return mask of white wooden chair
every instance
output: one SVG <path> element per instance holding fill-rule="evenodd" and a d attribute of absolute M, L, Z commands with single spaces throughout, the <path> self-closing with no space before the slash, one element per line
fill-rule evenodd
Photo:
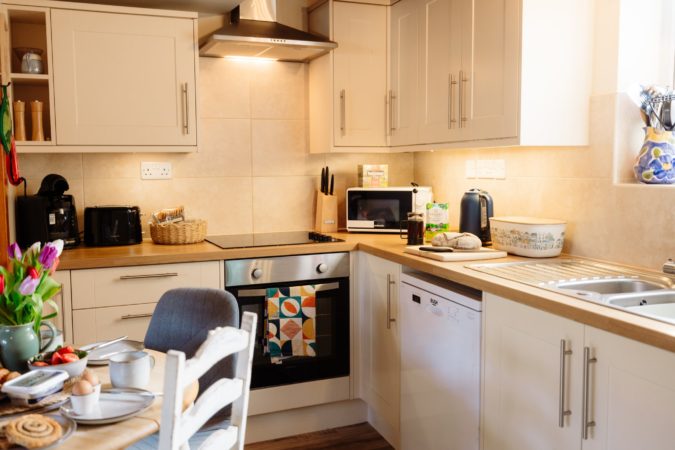
<path fill-rule="evenodd" d="M 164 399 L 159 437 L 159 450 L 190 450 L 188 440 L 217 412 L 228 404 L 232 404 L 230 423 L 229 427 L 215 431 L 204 441 L 198 450 L 221 450 L 234 448 L 243 450 L 249 397 L 252 361 L 257 321 L 257 314 L 244 311 L 240 329 L 229 327 L 220 327 L 210 331 L 207 338 L 197 351 L 194 357 L 188 360 L 183 352 L 171 350 L 167 353 L 164 387 Z M 238 352 L 234 379 L 222 378 L 211 385 L 190 408 L 182 412 L 184 390 L 221 359 Z"/>

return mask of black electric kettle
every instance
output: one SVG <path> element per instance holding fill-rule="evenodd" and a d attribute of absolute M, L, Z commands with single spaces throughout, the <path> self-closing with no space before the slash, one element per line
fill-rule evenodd
<path fill-rule="evenodd" d="M 470 189 L 462 196 L 460 207 L 460 220 L 459 231 L 471 233 L 479 237 L 484 245 L 489 244 L 491 241 L 489 222 L 489 218 L 493 216 L 493 201 L 490 195 L 485 191 L 478 189 Z"/>

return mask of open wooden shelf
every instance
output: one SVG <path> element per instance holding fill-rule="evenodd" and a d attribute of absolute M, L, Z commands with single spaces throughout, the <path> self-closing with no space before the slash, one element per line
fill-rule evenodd
<path fill-rule="evenodd" d="M 49 74 L 30 74 L 16 73 L 12 73 L 10 76 L 13 84 L 18 85 L 48 85 L 49 81 Z"/>

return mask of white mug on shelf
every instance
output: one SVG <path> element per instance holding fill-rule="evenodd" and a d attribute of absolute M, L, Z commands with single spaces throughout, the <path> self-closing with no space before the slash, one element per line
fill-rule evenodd
<path fill-rule="evenodd" d="M 133 388 L 142 389 L 148 385 L 150 377 L 150 373 L 155 364 L 155 360 L 153 356 L 143 351 L 132 351 L 128 352 L 123 352 L 115 355 L 110 358 L 110 379 L 113 387 L 118 388 Z"/>

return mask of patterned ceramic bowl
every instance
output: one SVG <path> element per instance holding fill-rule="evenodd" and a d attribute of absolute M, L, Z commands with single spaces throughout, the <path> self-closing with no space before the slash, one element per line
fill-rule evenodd
<path fill-rule="evenodd" d="M 491 217 L 490 221 L 491 239 L 494 248 L 506 251 L 512 254 L 529 257 L 555 257 L 561 253 L 565 236 L 566 222 L 562 220 L 527 217 Z"/>

